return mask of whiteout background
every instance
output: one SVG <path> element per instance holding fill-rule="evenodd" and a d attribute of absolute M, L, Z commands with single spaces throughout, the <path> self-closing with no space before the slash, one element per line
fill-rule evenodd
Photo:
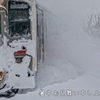
<path fill-rule="evenodd" d="M 39 96 L 39 92 L 42 87 L 45 90 L 49 90 L 53 91 L 55 90 L 59 91 L 63 89 L 64 90 L 66 91 L 68 89 L 75 91 L 79 91 L 83 89 L 85 90 L 89 90 L 91 93 L 95 94 L 95 90 L 98 90 L 100 93 L 100 39 L 96 37 L 92 36 L 89 36 L 83 29 L 83 21 L 87 21 L 87 16 L 89 16 L 93 13 L 94 14 L 99 14 L 100 12 L 100 1 L 98 0 L 37 0 L 37 2 L 43 6 L 52 13 L 52 15 L 48 14 L 47 15 L 46 19 L 47 33 L 47 40 L 45 54 L 45 64 L 40 66 L 38 70 L 36 81 L 38 88 L 36 91 L 25 94 L 19 95 L 19 94 L 12 98 L 9 99 L 12 100 L 19 100 L 17 99 L 24 100 L 52 100 L 50 99 L 55 100 L 55 99 L 62 100 L 60 99 L 67 100 L 65 99 L 74 100 L 90 100 L 88 99 L 95 100 L 99 100 L 100 96 L 90 96 L 86 95 L 82 97 L 81 95 L 78 95 L 70 97 L 64 96 L 66 97 L 54 97 L 52 94 L 49 98 L 46 94 L 44 97 Z M 2 100 L 7 100 L 4 98 L 0 98 Z"/>

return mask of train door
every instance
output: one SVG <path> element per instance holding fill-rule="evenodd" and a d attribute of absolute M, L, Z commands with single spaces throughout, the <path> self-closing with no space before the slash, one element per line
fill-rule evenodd
<path fill-rule="evenodd" d="M 2 26 L 2 22 L 3 24 L 2 19 L 3 18 L 1 14 L 0 15 L 0 45 L 2 45 L 3 44 L 2 37 L 3 32 L 1 31 L 3 31 Z"/>
<path fill-rule="evenodd" d="M 37 56 L 38 62 L 42 61 L 43 63 L 44 59 L 44 12 L 42 8 L 37 5 Z"/>

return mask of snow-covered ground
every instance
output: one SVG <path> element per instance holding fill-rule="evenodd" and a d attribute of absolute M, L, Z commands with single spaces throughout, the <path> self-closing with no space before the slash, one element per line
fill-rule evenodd
<path fill-rule="evenodd" d="M 28 92 L 27 94 L 23 94 L 19 95 L 19 94 L 12 98 L 9 99 L 11 100 L 15 100 L 19 99 L 23 100 L 43 100 L 51 99 L 53 100 L 57 99 L 59 100 L 61 99 L 66 100 L 67 98 L 70 100 L 87 100 L 99 100 L 100 98 L 100 46 L 100 39 L 92 36 L 89 36 L 83 29 L 83 20 L 87 19 L 87 16 L 89 16 L 93 13 L 95 14 L 99 14 L 100 13 L 99 8 L 100 10 L 100 5 L 99 7 L 100 1 L 98 0 L 58 0 L 37 0 L 37 2 L 46 8 L 52 14 L 46 13 L 46 19 L 47 35 L 46 33 L 47 38 L 45 50 L 45 64 L 41 64 L 39 67 L 36 79 L 36 81 L 38 88 L 36 91 L 32 92 Z M 39 94 L 42 88 L 45 92 L 45 96 L 41 97 Z M 64 90 L 65 97 L 61 96 L 60 95 L 61 90 Z M 48 90 L 52 93 L 49 97 L 46 93 Z M 57 93 L 59 93 L 58 97 L 56 96 L 57 97 L 54 96 L 55 92 L 54 93 L 55 89 Z M 72 96 L 67 96 L 68 93 L 72 93 Z M 4 98 L 0 98 L 2 100 L 7 100 Z M 71 92 L 69 91 L 72 90 Z"/>

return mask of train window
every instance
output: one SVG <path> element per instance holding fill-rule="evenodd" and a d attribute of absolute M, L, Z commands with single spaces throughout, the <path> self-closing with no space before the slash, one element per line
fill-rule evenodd
<path fill-rule="evenodd" d="M 25 36 L 30 35 L 30 26 L 29 11 L 30 7 L 28 3 L 24 2 L 13 1 L 9 1 L 8 6 L 10 7 L 8 9 L 9 13 L 8 17 L 9 21 L 9 33 L 12 37 L 17 36 Z"/>

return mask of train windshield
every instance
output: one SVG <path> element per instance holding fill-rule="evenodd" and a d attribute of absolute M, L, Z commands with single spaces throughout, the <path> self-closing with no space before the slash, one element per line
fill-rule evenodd
<path fill-rule="evenodd" d="M 15 36 L 26 36 L 31 34 L 30 31 L 30 21 L 29 17 L 30 19 L 29 15 L 30 17 L 29 12 L 30 7 L 28 3 L 24 2 L 13 1 L 9 1 L 8 6 L 9 4 L 9 10 L 8 8 L 9 14 L 8 12 L 9 16 L 8 14 L 9 24 L 9 32 L 10 36 L 14 37 Z"/>

